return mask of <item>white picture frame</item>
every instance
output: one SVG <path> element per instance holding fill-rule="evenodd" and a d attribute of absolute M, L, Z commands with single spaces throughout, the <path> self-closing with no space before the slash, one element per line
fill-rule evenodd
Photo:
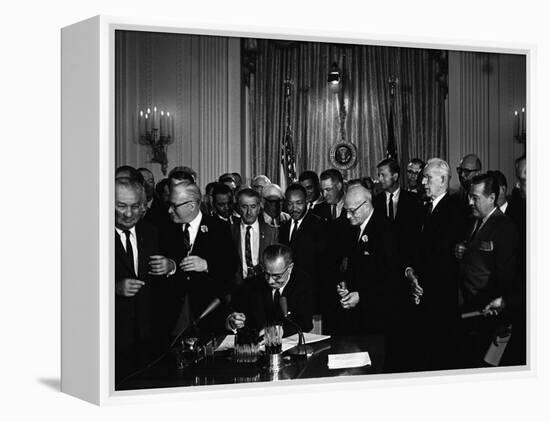
<path fill-rule="evenodd" d="M 175 388 L 118 392 L 114 390 L 114 299 L 112 288 L 114 275 L 113 208 L 113 182 L 115 165 L 114 60 L 114 31 L 127 30 L 273 38 L 309 41 L 333 42 L 491 52 L 499 53 L 526 54 L 527 63 L 527 107 L 531 102 L 531 80 L 534 45 L 507 45 L 470 42 L 464 44 L 450 40 L 440 41 L 378 36 L 366 40 L 361 34 L 304 30 L 282 33 L 278 28 L 266 28 L 261 33 L 228 25 L 189 25 L 168 21 L 97 16 L 62 29 L 62 371 L 61 388 L 63 392 L 99 405 L 152 401 L 185 399 L 211 397 L 252 395 L 269 392 L 288 394 L 298 391 L 325 391 L 335 387 L 351 387 L 358 382 L 367 387 L 437 380 L 441 376 L 465 380 L 484 372 L 487 378 L 508 378 L 532 374 L 534 370 L 529 335 L 527 340 L 528 366 L 524 367 L 483 370 L 462 370 L 451 373 L 419 373 L 398 375 L 383 375 L 296 381 L 286 384 L 248 384 L 213 386 L 202 388 Z M 528 261 L 528 323 L 534 311 Z"/>

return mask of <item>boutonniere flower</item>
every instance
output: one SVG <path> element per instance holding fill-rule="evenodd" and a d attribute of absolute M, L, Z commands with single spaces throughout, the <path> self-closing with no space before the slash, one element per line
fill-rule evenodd
<path fill-rule="evenodd" d="M 361 240 L 363 243 L 367 243 L 368 241 L 368 237 L 367 235 L 363 235 L 361 238 Z"/>
<path fill-rule="evenodd" d="M 207 233 L 208 231 L 208 227 L 206 225 L 202 225 L 201 224 L 200 229 L 202 233 Z"/>

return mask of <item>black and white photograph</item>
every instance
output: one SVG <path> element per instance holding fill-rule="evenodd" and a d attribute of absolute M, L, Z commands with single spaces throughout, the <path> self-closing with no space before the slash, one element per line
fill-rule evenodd
<path fill-rule="evenodd" d="M 114 33 L 114 272 L 114 390 L 118 391 L 256 383 L 269 384 L 389 374 L 476 373 L 528 368 L 527 277 L 527 150 L 528 146 L 527 55 L 481 50 L 440 49 L 281 37 L 245 37 L 117 29 Z"/>

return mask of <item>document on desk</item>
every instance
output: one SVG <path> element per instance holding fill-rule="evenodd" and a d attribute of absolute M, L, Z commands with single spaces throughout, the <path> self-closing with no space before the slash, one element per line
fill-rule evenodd
<path fill-rule="evenodd" d="M 235 334 L 229 334 L 224 338 L 222 342 L 216 349 L 216 351 L 222 351 L 234 349 L 235 338 Z"/>
<path fill-rule="evenodd" d="M 299 337 L 297 333 L 288 337 L 282 339 L 282 350 L 283 352 L 291 348 L 295 347 L 298 343 Z M 304 333 L 304 339 L 306 344 L 310 344 L 331 338 L 329 335 L 324 335 L 309 333 Z"/>
<path fill-rule="evenodd" d="M 354 352 L 356 353 L 336 354 L 328 354 L 328 368 L 331 369 L 354 368 L 357 367 L 370 366 L 371 362 L 370 357 L 368 352 Z"/>

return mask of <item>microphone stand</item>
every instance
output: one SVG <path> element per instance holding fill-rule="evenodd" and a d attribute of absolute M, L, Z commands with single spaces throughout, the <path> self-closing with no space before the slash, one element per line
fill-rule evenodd
<path fill-rule="evenodd" d="M 307 356 L 313 354 L 311 347 L 307 347 L 305 341 L 304 335 L 302 330 L 300 326 L 290 318 L 288 308 L 286 297 L 282 296 L 279 303 L 281 312 L 283 319 L 287 321 L 296 328 L 298 335 L 298 343 L 296 347 L 289 350 L 286 352 L 290 355 L 303 358 L 307 358 Z"/>
<path fill-rule="evenodd" d="M 298 337 L 298 342 L 297 346 L 287 351 L 288 354 L 295 357 L 306 358 L 313 354 L 312 348 L 306 345 L 304 335 L 302 330 L 299 325 L 292 320 L 287 314 L 284 318 L 297 329 Z"/>

